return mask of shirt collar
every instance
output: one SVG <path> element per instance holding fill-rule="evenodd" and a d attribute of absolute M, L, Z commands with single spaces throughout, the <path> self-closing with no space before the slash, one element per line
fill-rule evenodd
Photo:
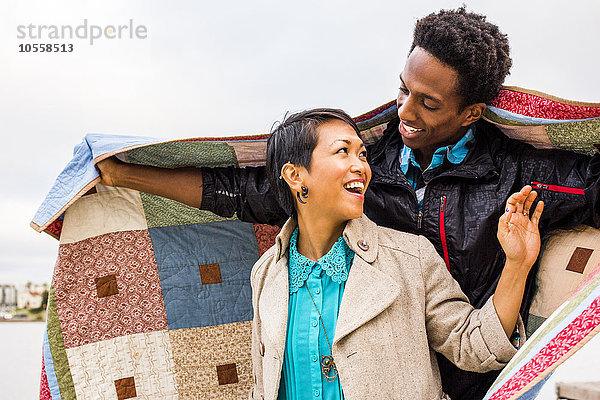
<path fill-rule="evenodd" d="M 451 163 L 456 165 L 461 163 L 465 158 L 471 146 L 471 144 L 475 142 L 475 125 L 471 124 L 469 128 L 465 134 L 456 144 L 439 148 L 435 151 L 431 162 L 426 170 L 437 168 L 443 163 L 444 159 L 446 159 Z M 421 168 L 415 157 L 414 152 L 407 146 L 403 146 L 400 156 L 401 168 L 402 172 L 406 175 L 408 171 L 409 165 L 411 165 L 420 169 Z"/>
<path fill-rule="evenodd" d="M 342 236 L 334 244 L 328 253 L 315 262 L 299 253 L 297 247 L 298 227 L 296 227 L 290 239 L 289 252 L 289 288 L 290 294 L 296 292 L 299 288 L 303 286 L 309 275 L 315 269 L 320 275 L 323 271 L 335 282 L 340 283 L 346 281 L 348 277 L 348 271 L 353 259 L 354 253 L 347 245 Z"/>

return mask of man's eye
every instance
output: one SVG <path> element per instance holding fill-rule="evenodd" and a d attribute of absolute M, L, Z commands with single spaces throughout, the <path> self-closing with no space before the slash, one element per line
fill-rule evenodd
<path fill-rule="evenodd" d="M 399 87 L 400 92 L 404 94 L 404 95 L 408 95 L 410 93 L 408 89 L 404 87 L 400 86 L 402 87 Z"/>
<path fill-rule="evenodd" d="M 423 106 L 428 110 L 430 111 L 434 111 L 438 109 L 437 107 L 430 106 L 425 102 L 423 102 Z"/>

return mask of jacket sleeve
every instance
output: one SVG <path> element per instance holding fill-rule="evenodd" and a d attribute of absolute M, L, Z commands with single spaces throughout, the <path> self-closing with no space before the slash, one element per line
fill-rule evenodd
<path fill-rule="evenodd" d="M 483 372 L 503 368 L 517 351 L 509 341 L 502 327 L 492 301 L 493 297 L 488 300 L 480 310 L 473 308 L 455 280 L 451 276 L 442 260 L 435 250 L 432 244 L 424 237 L 419 237 L 419 243 L 421 270 L 423 275 L 426 304 L 426 327 L 430 346 L 436 351 L 442 354 L 459 368 L 470 371 Z"/>
<path fill-rule="evenodd" d="M 557 150 L 537 150 L 529 147 L 528 150 L 523 152 L 519 161 L 521 165 L 521 185 L 531 184 L 538 193 L 538 199 L 545 201 L 545 209 L 541 219 L 541 226 L 545 229 L 569 229 L 579 224 L 584 224 L 598 228 L 600 224 L 600 153 L 592 157 L 567 151 Z"/>
<path fill-rule="evenodd" d="M 230 217 L 236 214 L 239 219 L 246 222 L 261 223 L 282 226 L 288 217 L 285 212 L 279 205 L 278 201 L 269 184 L 266 176 L 264 167 L 252 167 L 240 168 L 228 167 L 226 168 L 202 168 L 203 186 L 201 209 L 210 211 L 221 216 Z"/>

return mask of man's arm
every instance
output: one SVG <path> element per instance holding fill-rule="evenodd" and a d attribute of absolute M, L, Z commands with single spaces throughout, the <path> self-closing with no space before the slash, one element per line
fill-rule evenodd
<path fill-rule="evenodd" d="M 96 165 L 100 172 L 102 179 L 100 183 L 108 186 L 117 186 L 124 187 L 147 193 L 154 194 L 174 200 L 196 208 L 201 207 L 202 202 L 203 186 L 202 171 L 198 168 L 183 168 L 171 169 L 125 163 L 113 157 L 101 161 Z"/>
<path fill-rule="evenodd" d="M 280 207 L 276 196 L 270 188 L 264 167 L 231 168 L 184 168 L 170 169 L 124 163 L 113 157 L 100 162 L 96 165 L 100 171 L 102 179 L 101 183 L 110 186 L 120 186 L 168 198 L 190 206 L 207 210 L 224 217 L 230 217 L 236 214 L 239 219 L 246 222 L 261 223 L 281 226 L 288 218 L 284 210 Z"/>

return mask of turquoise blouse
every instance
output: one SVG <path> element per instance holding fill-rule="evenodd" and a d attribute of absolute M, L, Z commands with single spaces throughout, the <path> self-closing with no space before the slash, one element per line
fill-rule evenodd
<path fill-rule="evenodd" d="M 339 377 L 332 382 L 326 381 L 321 371 L 321 355 L 330 356 L 330 351 L 318 313 L 309 295 L 308 288 L 321 314 L 329 343 L 332 344 L 342 297 L 350 268 L 355 254 L 347 245 L 342 236 L 337 240 L 330 251 L 316 262 L 305 257 L 297 251 L 298 227 L 290 238 L 289 253 L 289 302 L 287 332 L 282 375 L 278 400 L 337 400 L 344 399 Z"/>

